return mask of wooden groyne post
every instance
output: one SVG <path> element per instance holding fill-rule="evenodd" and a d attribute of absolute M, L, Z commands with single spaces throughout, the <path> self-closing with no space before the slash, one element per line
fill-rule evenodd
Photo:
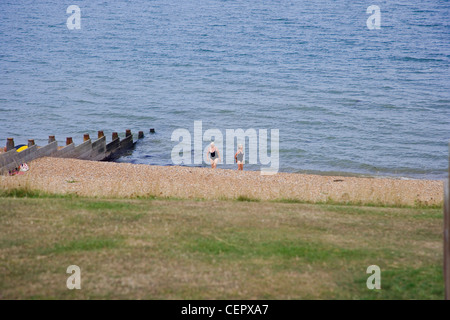
<path fill-rule="evenodd" d="M 450 301 L 450 233 L 450 194 L 449 196 L 450 190 L 450 143 L 449 145 L 449 176 L 447 180 L 448 181 L 444 181 L 444 237 L 444 250 L 443 254 L 444 260 L 444 268 L 445 294 L 445 299 Z"/>
<path fill-rule="evenodd" d="M 6 150 L 7 152 L 14 149 L 15 145 L 14 143 L 14 139 L 12 138 L 7 138 Z"/>

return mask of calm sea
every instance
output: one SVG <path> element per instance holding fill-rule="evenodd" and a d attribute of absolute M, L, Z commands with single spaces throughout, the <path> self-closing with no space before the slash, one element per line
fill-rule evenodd
<path fill-rule="evenodd" d="M 53 134 L 62 145 L 68 135 L 78 144 L 86 132 L 95 137 L 97 130 L 104 130 L 108 138 L 115 131 L 156 129 L 156 133 L 139 142 L 134 152 L 119 161 L 170 166 L 172 148 L 171 133 L 178 128 L 185 128 L 193 133 L 194 120 L 202 120 L 205 129 L 280 129 L 280 171 L 336 173 L 441 179 L 447 176 L 450 125 L 450 1 L 354 1 L 200 0 L 67 1 L 55 0 L 23 1 L 0 0 L 0 144 L 4 145 L 7 137 L 14 137 L 17 145 L 33 137 L 38 144 L 45 144 L 48 136 Z M 81 30 L 69 30 L 66 25 L 68 5 L 78 5 L 81 9 Z M 381 30 L 369 30 L 365 23 L 369 16 L 365 10 L 371 5 L 379 5 L 381 12 Z"/>

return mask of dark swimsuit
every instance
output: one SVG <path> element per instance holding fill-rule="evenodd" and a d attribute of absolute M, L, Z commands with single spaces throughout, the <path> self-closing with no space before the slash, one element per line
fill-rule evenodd
<path fill-rule="evenodd" d="M 217 158 L 216 155 L 216 151 L 212 152 L 210 152 L 210 154 L 211 160 L 215 160 Z"/>

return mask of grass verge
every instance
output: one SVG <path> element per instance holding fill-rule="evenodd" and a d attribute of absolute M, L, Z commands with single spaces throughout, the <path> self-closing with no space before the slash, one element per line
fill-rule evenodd
<path fill-rule="evenodd" d="M 69 196 L 54 196 L 29 192 L 11 192 L 0 195 L 0 299 L 84 299 L 101 298 L 166 299 L 442 299 L 444 290 L 442 275 L 442 210 L 438 208 L 400 208 L 298 203 L 289 201 L 269 202 L 243 198 L 236 201 L 206 201 L 158 199 L 98 199 Z M 66 288 L 67 267 L 74 264 L 80 266 L 82 273 L 82 289 L 71 291 Z M 373 291 L 366 288 L 367 267 L 374 264 L 380 266 L 382 274 L 382 289 Z"/>

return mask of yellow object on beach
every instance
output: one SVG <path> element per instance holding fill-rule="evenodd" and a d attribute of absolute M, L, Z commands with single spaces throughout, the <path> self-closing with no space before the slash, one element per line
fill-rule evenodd
<path fill-rule="evenodd" d="M 21 152 L 27 149 L 29 147 L 27 146 L 23 146 L 21 147 L 16 150 L 17 152 Z"/>

